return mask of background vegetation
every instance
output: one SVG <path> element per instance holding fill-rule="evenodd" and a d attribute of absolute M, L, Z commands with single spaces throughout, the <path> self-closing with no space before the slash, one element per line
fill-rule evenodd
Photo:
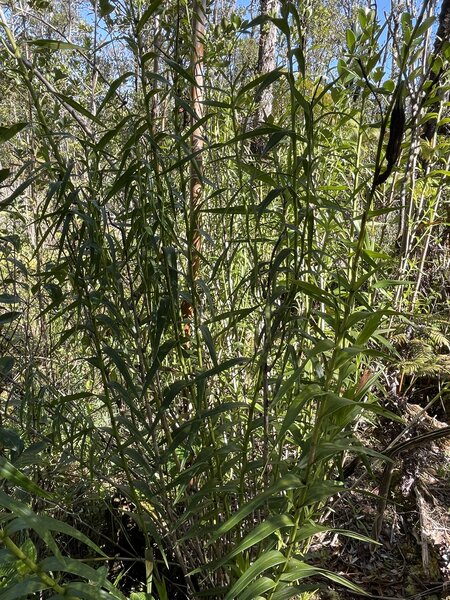
<path fill-rule="evenodd" d="M 448 299 L 450 290 L 448 205 L 449 157 L 448 117 L 449 5 L 426 0 L 419 6 L 396 4 L 383 11 L 342 2 L 268 2 L 247 6 L 231 2 L 111 0 L 1 2 L 0 247 L 1 256 L 0 599 L 40 598 L 135 599 L 217 598 L 246 600 L 303 598 L 328 585 L 364 594 L 359 585 L 310 553 L 327 532 L 358 538 L 365 549 L 380 537 L 396 457 L 449 434 L 446 426 L 412 438 L 401 401 L 419 393 L 423 404 L 438 406 L 445 422 L 449 370 Z M 355 486 L 371 491 L 365 475 L 381 476 L 373 530 L 337 529 L 330 517 Z M 348 482 L 355 470 L 361 476 L 351 489 Z"/>

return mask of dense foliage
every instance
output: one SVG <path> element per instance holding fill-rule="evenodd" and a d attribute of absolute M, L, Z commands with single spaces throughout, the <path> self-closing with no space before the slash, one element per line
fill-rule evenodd
<path fill-rule="evenodd" d="M 448 7 L 427 2 L 410 12 L 394 6 L 388 16 L 354 5 L 282 1 L 279 13 L 259 13 L 230 2 L 107 0 L 74 3 L 58 0 L 3 3 L 1 11 L 0 244 L 1 259 L 0 456 L 0 598 L 115 598 L 150 599 L 211 597 L 239 600 L 305 598 L 326 580 L 360 592 L 358 586 L 332 571 L 307 561 L 312 538 L 330 529 L 328 506 L 345 492 L 345 469 L 355 456 L 367 467 L 386 458 L 372 447 L 365 433 L 372 422 L 402 420 L 389 398 L 423 374 L 433 375 L 437 401 L 448 393 L 443 383 L 449 372 L 448 297 L 450 289 L 448 203 L 450 146 L 448 135 Z M 276 32 L 276 62 L 269 71 L 258 67 L 258 39 L 269 27 Z M 256 119 L 265 92 L 270 92 L 271 111 Z"/>

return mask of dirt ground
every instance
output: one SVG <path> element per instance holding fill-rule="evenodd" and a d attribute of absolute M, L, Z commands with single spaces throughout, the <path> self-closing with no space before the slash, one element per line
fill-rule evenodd
<path fill-rule="evenodd" d="M 372 476 L 360 464 L 346 482 L 347 492 L 337 499 L 329 516 L 332 527 L 357 532 L 372 538 L 377 537 L 380 545 L 376 546 L 351 538 L 330 533 L 311 547 L 309 562 L 316 562 L 356 583 L 374 598 L 439 600 L 450 597 L 450 436 L 448 430 L 448 412 L 442 407 L 433 407 L 424 413 L 423 406 L 403 401 L 401 408 L 406 424 L 393 429 L 391 424 L 369 432 L 379 450 L 385 447 L 396 435 L 406 429 L 402 441 L 411 440 L 404 450 L 394 455 L 389 485 L 383 463 L 374 466 Z M 326 585 L 318 594 L 319 600 L 353 600 L 361 597 L 340 586 Z M 389 498 L 385 504 L 380 499 L 380 495 Z"/>

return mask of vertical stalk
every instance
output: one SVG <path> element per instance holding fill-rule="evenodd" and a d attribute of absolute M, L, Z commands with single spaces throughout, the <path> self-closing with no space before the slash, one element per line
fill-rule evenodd
<path fill-rule="evenodd" d="M 192 332 L 189 322 L 194 318 L 197 322 L 198 314 L 194 308 L 196 304 L 196 291 L 195 284 L 199 277 L 200 269 L 200 260 L 202 243 L 200 232 L 200 222 L 199 213 L 203 189 L 203 162 L 202 153 L 204 146 L 204 137 L 202 123 L 204 115 L 204 40 L 205 30 L 206 0 L 193 0 L 193 22 L 192 29 L 193 43 L 192 68 L 194 82 L 191 87 L 191 99 L 193 112 L 192 119 L 191 149 L 192 153 L 190 183 L 190 195 L 188 237 L 188 267 L 192 290 L 192 301 L 183 301 L 181 308 L 183 318 L 186 322 L 185 331 L 188 335 Z"/>
<path fill-rule="evenodd" d="M 94 26 L 93 49 L 92 71 L 91 80 L 91 110 L 92 114 L 96 115 L 97 111 L 96 100 L 96 90 L 98 78 L 97 55 L 98 31 L 98 9 L 97 0 L 94 0 L 93 6 L 94 10 Z"/>
<path fill-rule="evenodd" d="M 426 259 L 427 259 L 429 247 L 431 242 L 434 221 L 439 210 L 443 189 L 441 186 L 438 190 L 434 205 L 430 206 L 430 213 L 428 218 L 429 224 L 425 238 L 419 264 L 417 277 L 411 303 L 411 309 L 414 310 L 416 306 L 424 272 Z M 446 168 L 448 170 L 450 166 L 449 161 L 447 161 Z"/>

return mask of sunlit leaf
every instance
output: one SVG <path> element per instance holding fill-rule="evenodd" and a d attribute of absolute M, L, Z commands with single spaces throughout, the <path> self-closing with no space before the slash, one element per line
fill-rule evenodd
<path fill-rule="evenodd" d="M 48 48 L 54 50 L 82 50 L 82 47 L 72 43 L 58 40 L 50 39 L 33 39 L 26 42 L 31 45 L 43 48 Z"/>

